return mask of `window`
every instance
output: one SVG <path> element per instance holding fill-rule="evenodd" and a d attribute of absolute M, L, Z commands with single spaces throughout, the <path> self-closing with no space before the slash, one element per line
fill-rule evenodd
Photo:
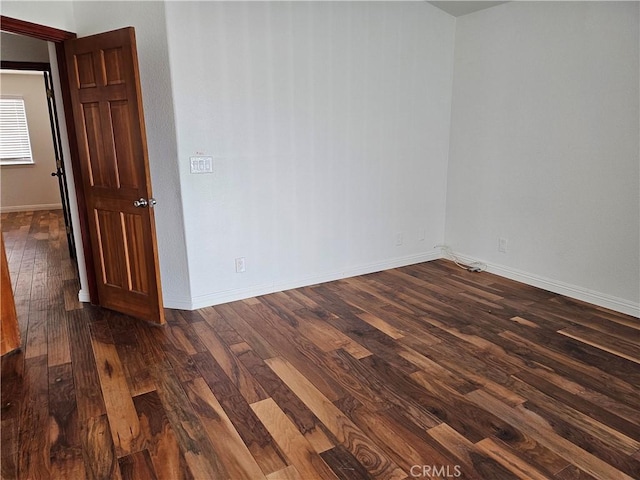
<path fill-rule="evenodd" d="M 0 100 L 0 165 L 33 164 L 33 161 L 30 142 L 24 102 L 23 98 L 17 97 L 2 97 Z"/>

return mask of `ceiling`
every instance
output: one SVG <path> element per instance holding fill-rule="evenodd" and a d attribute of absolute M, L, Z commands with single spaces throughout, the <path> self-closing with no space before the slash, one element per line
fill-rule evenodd
<path fill-rule="evenodd" d="M 454 16 L 458 17 L 481 10 L 508 2 L 504 1 L 458 1 L 453 0 L 449 1 L 430 1 L 427 2 Z"/>

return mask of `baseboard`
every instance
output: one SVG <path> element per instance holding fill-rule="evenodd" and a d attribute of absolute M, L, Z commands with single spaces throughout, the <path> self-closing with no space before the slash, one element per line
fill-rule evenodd
<path fill-rule="evenodd" d="M 193 304 L 191 299 L 187 297 L 188 298 L 175 298 L 163 296 L 163 304 L 164 308 L 180 310 L 194 310 Z"/>
<path fill-rule="evenodd" d="M 11 206 L 0 206 L 0 213 L 17 212 L 33 211 L 50 210 L 57 210 L 62 209 L 62 205 L 58 203 L 59 204 L 43 204 L 33 205 Z"/>
<path fill-rule="evenodd" d="M 182 301 L 180 307 L 174 306 L 174 302 L 164 301 L 165 307 L 192 310 L 258 296 L 326 282 L 334 281 L 355 276 L 367 274 L 414 264 L 431 261 L 442 257 L 439 251 L 409 256 L 382 262 L 359 266 L 335 272 L 293 280 L 289 282 L 264 284 L 245 288 L 224 291 L 193 297 L 188 307 Z"/>
<path fill-rule="evenodd" d="M 78 294 L 78 300 L 83 303 L 90 303 L 90 296 L 88 291 L 81 289 Z"/>
<path fill-rule="evenodd" d="M 455 256 L 465 263 L 480 262 L 486 264 L 488 272 L 562 295 L 629 315 L 640 318 L 640 304 L 599 292 L 593 291 L 585 288 L 551 279 L 515 269 L 501 265 L 489 263 L 479 259 L 456 253 Z"/>

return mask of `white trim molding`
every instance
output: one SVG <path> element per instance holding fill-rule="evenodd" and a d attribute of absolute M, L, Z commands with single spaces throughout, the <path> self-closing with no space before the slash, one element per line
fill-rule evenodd
<path fill-rule="evenodd" d="M 540 276 L 501 265 L 489 263 L 479 259 L 460 254 L 456 252 L 455 254 L 462 262 L 467 263 L 479 262 L 485 264 L 488 272 L 555 293 L 632 316 L 640 319 L 640 304 L 617 297 L 559 281 Z"/>
<path fill-rule="evenodd" d="M 305 278 L 282 284 L 263 284 L 245 288 L 222 291 L 191 298 L 176 299 L 164 298 L 164 307 L 185 310 L 194 310 L 276 292 L 373 273 L 389 269 L 445 258 L 441 252 L 411 256 L 374 264 L 365 265 L 337 272 Z M 486 264 L 488 272 L 545 290 L 629 315 L 640 318 L 640 304 L 609 295 L 515 269 L 497 264 L 493 264 L 461 254 L 455 253 L 456 257 L 465 263 L 480 262 Z"/>
<path fill-rule="evenodd" d="M 245 288 L 222 291 L 200 296 L 193 297 L 188 309 L 184 302 L 174 302 L 164 299 L 165 308 L 174 308 L 192 310 L 235 301 L 262 295 L 328 282 L 405 266 L 435 260 L 443 257 L 439 252 L 430 252 L 390 260 L 383 262 L 353 267 L 342 271 L 304 278 L 282 284 L 264 284 L 252 286 Z"/>
<path fill-rule="evenodd" d="M 85 290 L 81 289 L 78 293 L 78 300 L 82 303 L 88 303 L 92 300 L 90 300 L 89 292 Z"/>
<path fill-rule="evenodd" d="M 163 295 L 163 307 L 168 309 L 185 310 L 195 310 L 192 299 L 188 297 L 181 298 L 177 298 L 167 297 Z"/>
<path fill-rule="evenodd" d="M 0 212 L 4 213 L 11 212 L 37 211 L 46 210 L 57 210 L 62 209 L 62 205 L 58 203 L 59 204 L 45 204 L 33 205 L 11 206 L 0 206 Z"/>

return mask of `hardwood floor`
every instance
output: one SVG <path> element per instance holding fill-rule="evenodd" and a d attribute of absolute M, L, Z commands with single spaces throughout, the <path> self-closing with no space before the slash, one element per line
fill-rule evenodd
<path fill-rule="evenodd" d="M 2 478 L 39 479 L 359 479 L 446 478 L 491 479 L 593 479 L 612 480 L 640 478 L 640 322 L 636 319 L 485 273 L 469 273 L 446 261 L 436 261 L 192 311 L 166 310 L 168 325 L 157 327 L 77 302 L 77 278 L 68 257 L 59 213 L 49 211 L 1 215 L 22 333 L 22 351 L 2 357 Z"/>

